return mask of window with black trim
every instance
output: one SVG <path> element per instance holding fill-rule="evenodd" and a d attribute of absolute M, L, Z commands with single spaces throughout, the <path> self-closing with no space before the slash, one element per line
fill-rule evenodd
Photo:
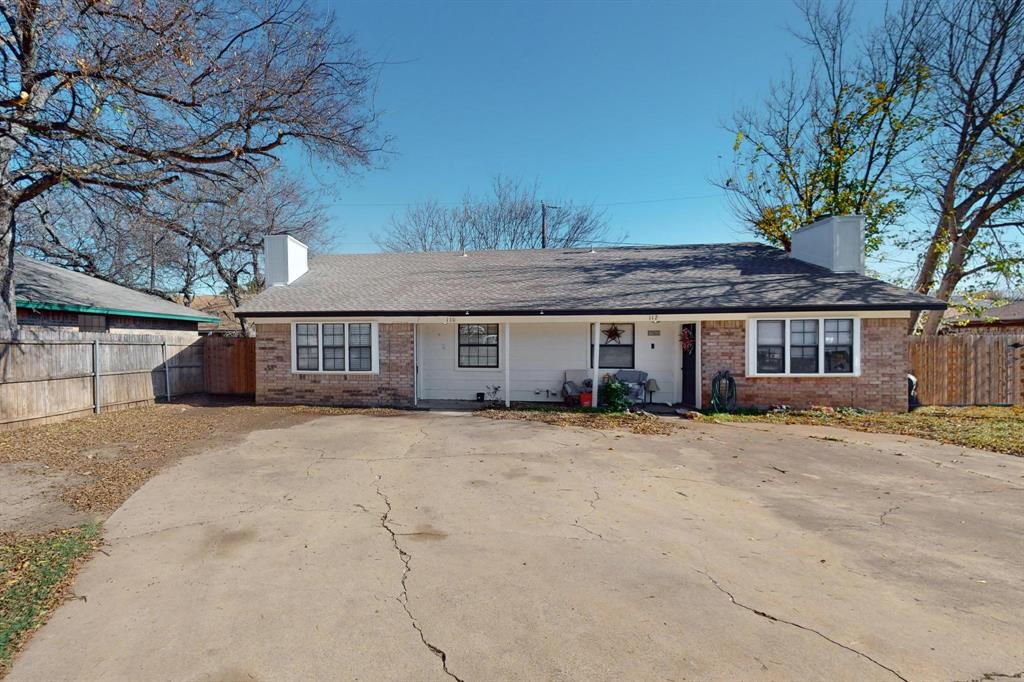
<path fill-rule="evenodd" d="M 601 369 L 633 369 L 635 364 L 634 325 L 629 323 L 605 323 L 600 325 L 598 360 Z M 593 342 L 590 346 L 590 366 L 593 366 Z"/>
<path fill-rule="evenodd" d="M 295 325 L 296 353 L 296 369 L 307 371 L 319 371 L 319 353 L 318 324 L 312 323 L 301 323 Z"/>
<path fill-rule="evenodd" d="M 346 366 L 345 359 L 345 325 L 341 323 L 322 324 L 323 367 L 324 371 L 345 371 Z"/>
<path fill-rule="evenodd" d="M 758 320 L 756 328 L 756 352 L 757 374 L 785 373 L 785 320 Z"/>
<path fill-rule="evenodd" d="M 790 373 L 803 373 L 814 374 L 818 373 L 819 329 L 817 319 L 795 319 L 790 321 Z"/>
<path fill-rule="evenodd" d="M 458 329 L 458 368 L 499 368 L 499 324 L 459 324 Z"/>
<path fill-rule="evenodd" d="M 372 371 L 372 344 L 371 337 L 372 325 L 368 323 L 350 323 L 348 327 L 349 339 L 349 367 L 351 371 Z"/>
<path fill-rule="evenodd" d="M 824 349 L 825 365 L 824 372 L 829 373 L 853 373 L 854 329 L 854 321 L 850 319 L 825 319 L 824 324 Z"/>

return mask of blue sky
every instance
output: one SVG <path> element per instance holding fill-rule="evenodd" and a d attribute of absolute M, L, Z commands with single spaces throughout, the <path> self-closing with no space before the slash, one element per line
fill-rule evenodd
<path fill-rule="evenodd" d="M 732 136 L 721 127 L 739 105 L 756 103 L 771 79 L 785 75 L 790 58 L 803 59 L 801 49 L 786 27 L 800 24 L 792 2 L 347 2 L 335 8 L 340 26 L 354 34 L 370 59 L 390 62 L 381 71 L 375 102 L 384 111 L 381 126 L 395 140 L 382 165 L 351 178 L 292 159 L 291 163 L 334 190 L 328 201 L 337 251 L 376 251 L 371 239 L 404 204 L 431 198 L 454 203 L 468 190 L 483 194 L 495 173 L 540 181 L 544 198 L 605 205 L 612 230 L 637 243 L 689 243 L 750 239 L 731 215 L 725 198 L 709 182 L 730 159 Z M 860 13 L 881 11 L 881 4 L 866 4 Z"/>

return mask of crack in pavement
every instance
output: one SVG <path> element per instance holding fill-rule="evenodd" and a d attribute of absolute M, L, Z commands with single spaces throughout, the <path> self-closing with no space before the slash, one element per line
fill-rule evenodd
<path fill-rule="evenodd" d="M 984 672 L 980 677 L 972 678 L 963 682 L 987 682 L 1002 679 L 1020 679 L 1024 678 L 1024 670 L 1013 674 L 997 672 Z"/>
<path fill-rule="evenodd" d="M 423 644 L 436 656 L 440 659 L 444 672 L 450 677 L 458 682 L 465 682 L 450 670 L 447 663 L 447 653 L 442 649 L 428 640 L 422 628 L 410 609 L 408 596 L 407 579 L 411 569 L 410 562 L 412 556 L 402 548 L 398 541 L 398 534 L 389 526 L 389 517 L 393 508 L 389 499 L 377 484 L 376 489 L 377 495 L 384 501 L 385 511 L 380 517 L 381 526 L 387 531 L 391 538 L 393 545 L 404 565 L 401 581 L 401 593 L 396 599 L 401 605 L 410 620 L 412 626 L 418 634 Z M 378 483 L 381 477 L 377 475 Z"/>
<path fill-rule="evenodd" d="M 867 654 L 842 643 L 815 629 L 795 622 L 782 619 L 737 601 L 733 594 L 727 590 L 713 577 L 705 571 L 694 568 L 695 571 L 704 576 L 721 592 L 727 596 L 733 604 L 771 621 L 786 624 L 814 634 L 839 647 L 857 655 L 892 674 L 903 682 L 910 682 L 897 671 L 873 658 Z"/>
<path fill-rule="evenodd" d="M 598 490 L 595 486 L 593 489 L 594 497 L 587 500 L 591 510 L 582 516 L 576 517 L 571 525 L 582 530 L 602 540 L 604 540 L 603 534 L 593 531 L 580 523 L 581 521 L 587 517 L 591 513 L 596 510 L 596 504 L 601 498 Z"/>
<path fill-rule="evenodd" d="M 880 514 L 879 519 L 879 525 L 883 526 L 887 525 L 885 521 L 886 516 L 895 511 L 900 509 L 901 507 L 897 505 L 889 508 Z"/>

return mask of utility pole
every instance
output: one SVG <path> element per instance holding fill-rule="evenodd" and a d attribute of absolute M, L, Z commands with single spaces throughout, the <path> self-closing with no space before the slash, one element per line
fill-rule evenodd
<path fill-rule="evenodd" d="M 547 205 L 543 200 L 541 204 L 542 212 L 541 241 L 541 248 L 546 250 L 547 246 Z"/>
<path fill-rule="evenodd" d="M 544 201 L 541 202 L 542 214 L 541 239 L 541 249 L 547 249 L 547 209 L 552 208 L 557 209 L 560 207 L 547 205 Z"/>

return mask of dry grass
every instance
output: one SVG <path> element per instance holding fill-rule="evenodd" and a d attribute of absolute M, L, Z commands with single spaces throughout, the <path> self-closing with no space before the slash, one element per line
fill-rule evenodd
<path fill-rule="evenodd" d="M 98 525 L 88 525 L 83 527 L 30 535 L 7 533 L 0 533 L 0 678 L 6 673 L 15 654 L 47 619 L 49 615 L 68 595 L 77 570 L 100 543 Z"/>
<path fill-rule="evenodd" d="M 522 420 L 535 421 L 562 427 L 578 427 L 601 430 L 627 430 L 635 434 L 652 435 L 669 435 L 678 429 L 679 425 L 668 420 L 644 413 L 620 413 L 595 410 L 541 407 L 525 409 L 519 408 L 508 409 L 490 408 L 480 410 L 475 413 L 495 420 Z"/>
<path fill-rule="evenodd" d="M 834 426 L 868 432 L 897 434 L 919 437 L 957 445 L 1005 453 L 1024 457 L 1024 406 L 1009 407 L 923 407 L 908 413 L 879 413 L 848 410 L 812 410 L 757 414 L 717 414 L 709 416 L 709 420 L 723 422 L 753 422 Z"/>

